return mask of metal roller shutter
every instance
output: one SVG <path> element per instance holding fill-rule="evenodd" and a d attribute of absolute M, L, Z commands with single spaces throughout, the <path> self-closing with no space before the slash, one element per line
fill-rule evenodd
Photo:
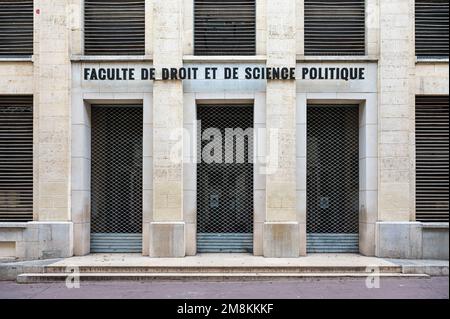
<path fill-rule="evenodd" d="M 195 23 L 194 39 L 195 55 L 256 55 L 256 13 L 255 0 L 235 0 L 231 1 L 203 0 L 195 0 L 195 5 L 194 10 L 195 14 L 194 25 Z"/>
<path fill-rule="evenodd" d="M 222 138 L 221 144 L 223 151 L 220 157 L 219 164 L 215 161 L 211 163 L 203 157 L 197 168 L 197 251 L 201 253 L 251 253 L 253 248 L 253 132 L 245 138 L 245 131 L 253 126 L 253 105 L 201 105 L 198 109 L 198 117 L 201 121 L 201 136 L 212 129 L 220 131 Z M 225 134 L 227 129 L 238 129 L 236 137 L 232 139 Z M 211 140 L 198 141 L 199 151 L 203 150 L 206 145 L 210 144 Z M 244 141 L 244 147 L 238 147 L 237 140 Z"/>
<path fill-rule="evenodd" d="M 449 97 L 429 96 L 418 96 L 416 99 L 416 220 L 424 222 L 449 222 L 449 103 Z"/>
<path fill-rule="evenodd" d="M 365 55 L 365 0 L 304 0 L 305 15 L 304 19 L 305 37 L 305 55 Z"/>
<path fill-rule="evenodd" d="M 143 191 L 142 176 L 142 155 L 143 111 L 141 106 L 100 106 L 96 105 L 92 107 L 91 158 L 91 252 L 122 252 L 142 252 L 142 195 Z"/>
<path fill-rule="evenodd" d="M 307 253 L 357 253 L 359 249 L 359 118 L 358 106 L 335 106 L 331 105 L 319 106 L 308 106 L 307 117 Z"/>
<path fill-rule="evenodd" d="M 85 0 L 85 55 L 145 55 L 145 0 Z"/>
<path fill-rule="evenodd" d="M 0 96 L 0 222 L 20 222 L 31 221 L 33 218 L 33 100 L 32 96 Z"/>
<path fill-rule="evenodd" d="M 416 30 L 415 34 L 416 42 L 416 55 L 422 57 L 448 57 L 449 53 L 449 0 L 415 0 L 415 22 Z"/>
<path fill-rule="evenodd" d="M 33 0 L 0 0 L 0 56 L 15 56 L 20 55 L 29 56 L 33 54 Z"/>

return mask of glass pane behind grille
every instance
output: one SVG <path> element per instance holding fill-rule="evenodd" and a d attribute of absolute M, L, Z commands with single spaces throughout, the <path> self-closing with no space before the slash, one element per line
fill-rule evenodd
<path fill-rule="evenodd" d="M 91 252 L 141 252 L 142 217 L 142 126 L 143 121 L 142 107 L 128 106 L 119 107 L 115 106 L 93 106 L 92 111 L 92 159 L 91 170 L 91 230 L 92 234 L 91 243 Z"/>
<path fill-rule="evenodd" d="M 197 251 L 202 252 L 252 252 L 253 242 L 253 151 L 253 132 L 245 137 L 241 135 L 245 142 L 245 147 L 241 150 L 244 154 L 239 154 L 236 144 L 233 148 L 233 161 L 229 163 L 230 157 L 226 163 L 208 163 L 203 160 L 198 164 L 197 175 L 197 208 L 198 212 L 197 229 L 198 234 Z M 222 145 L 225 149 L 225 128 L 241 128 L 245 130 L 253 127 L 253 106 L 199 106 L 198 111 L 198 116 L 201 121 L 201 133 L 210 128 L 217 128 L 222 134 Z M 210 141 L 199 141 L 202 150 Z M 236 160 L 240 155 L 244 160 L 243 164 Z M 222 155 L 222 162 L 226 157 L 225 150 Z"/>

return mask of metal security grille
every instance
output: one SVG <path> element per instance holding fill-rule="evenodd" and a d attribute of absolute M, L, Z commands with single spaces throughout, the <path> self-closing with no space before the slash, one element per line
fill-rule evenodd
<path fill-rule="evenodd" d="M 359 176 L 359 117 L 358 106 L 308 106 L 307 119 L 307 252 L 358 252 Z"/>
<path fill-rule="evenodd" d="M 194 10 L 195 14 L 194 47 L 195 55 L 256 55 L 256 15 L 255 0 L 235 0 L 231 1 L 217 0 L 195 0 L 195 5 Z"/>
<path fill-rule="evenodd" d="M 420 57 L 449 57 L 449 0 L 415 0 L 415 21 L 416 55 Z"/>
<path fill-rule="evenodd" d="M 30 56 L 33 54 L 33 0 L 0 0 L 0 56 L 15 56 L 19 55 Z"/>
<path fill-rule="evenodd" d="M 85 55 L 145 55 L 145 0 L 85 0 Z"/>
<path fill-rule="evenodd" d="M 0 222 L 20 222 L 31 221 L 33 218 L 33 96 L 0 96 Z"/>
<path fill-rule="evenodd" d="M 304 19 L 305 37 L 305 55 L 365 55 L 365 0 L 304 0 L 305 15 Z"/>
<path fill-rule="evenodd" d="M 201 130 L 199 136 L 203 136 L 204 141 L 198 141 L 199 151 L 202 159 L 197 168 L 197 248 L 198 252 L 252 252 L 253 248 L 253 113 L 253 105 L 231 105 L 221 106 L 198 106 L 198 117 L 201 122 Z M 221 150 L 208 148 L 215 143 Z M 233 130 L 237 135 L 226 134 L 227 130 Z M 208 134 L 212 132 L 216 133 L 213 137 Z M 211 131 L 212 127 L 216 131 Z M 211 158 L 210 155 L 216 155 Z"/>
<path fill-rule="evenodd" d="M 449 222 L 449 96 L 416 96 L 416 220 L 424 222 Z"/>
<path fill-rule="evenodd" d="M 92 111 L 92 120 L 91 207 L 91 252 L 141 252 L 142 242 L 142 149 L 143 115 L 141 106 L 128 106 L 93 106 Z"/>

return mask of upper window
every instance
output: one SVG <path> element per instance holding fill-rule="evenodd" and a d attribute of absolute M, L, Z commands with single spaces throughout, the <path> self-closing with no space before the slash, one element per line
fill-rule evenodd
<path fill-rule="evenodd" d="M 305 15 L 304 19 L 305 37 L 305 55 L 320 55 L 324 56 L 329 55 L 365 55 L 365 0 L 304 0 Z"/>
<path fill-rule="evenodd" d="M 423 57 L 449 57 L 449 0 L 415 0 L 415 24 L 416 52 L 416 56 Z"/>
<path fill-rule="evenodd" d="M 231 1 L 223 0 L 195 0 L 195 5 L 194 10 L 195 14 L 194 25 L 195 23 L 194 46 L 195 55 L 256 55 L 256 15 L 255 0 L 235 0 Z"/>
<path fill-rule="evenodd" d="M 85 55 L 145 55 L 145 0 L 85 0 Z"/>
<path fill-rule="evenodd" d="M 31 56 L 33 53 L 33 0 L 0 0 L 0 56 Z"/>
<path fill-rule="evenodd" d="M 33 96 L 0 96 L 0 222 L 20 222 L 31 221 L 33 218 Z"/>

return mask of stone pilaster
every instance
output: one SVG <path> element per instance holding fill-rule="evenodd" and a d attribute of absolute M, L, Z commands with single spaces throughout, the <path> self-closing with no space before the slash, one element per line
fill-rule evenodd
<path fill-rule="evenodd" d="M 380 136 L 379 151 L 379 221 L 409 221 L 413 219 L 413 213 L 412 209 L 414 200 L 411 190 L 411 184 L 414 178 L 411 174 L 410 167 L 412 160 L 410 151 L 413 146 L 410 142 L 410 133 L 414 131 L 410 119 L 414 112 L 414 94 L 411 88 L 414 84 L 413 78 L 414 66 L 414 57 L 413 16 L 414 3 L 410 0 L 401 0 L 394 2 L 386 0 L 380 0 L 380 50 L 379 73 L 379 91 L 380 111 L 379 132 Z"/>
<path fill-rule="evenodd" d="M 266 177 L 266 220 L 264 228 L 264 241 L 263 252 L 265 257 L 299 257 L 299 228 L 296 209 L 296 84 L 294 80 L 287 81 L 269 80 L 267 84 L 266 100 L 267 114 L 268 146 L 267 151 L 276 162 L 275 167 Z M 267 2 L 267 67 L 296 67 L 296 0 L 275 0 Z M 274 150 L 270 149 L 270 139 L 277 135 L 278 145 L 278 153 L 274 155 Z"/>
<path fill-rule="evenodd" d="M 153 143 L 153 217 L 150 229 L 150 257 L 180 257 L 185 255 L 185 236 L 183 216 L 183 187 L 182 142 L 183 116 L 183 87 L 181 81 L 163 81 L 159 79 L 154 82 L 153 93 L 153 122 L 154 126 Z M 154 65 L 157 70 L 163 67 L 182 67 L 182 16 L 183 0 L 155 0 L 153 4 L 154 58 Z"/>
<path fill-rule="evenodd" d="M 34 94 L 35 116 L 34 144 L 35 164 L 34 197 L 36 220 L 43 221 L 70 221 L 70 215 L 70 87 L 71 73 L 69 53 L 69 2 L 64 0 L 35 0 L 34 33 Z"/>
<path fill-rule="evenodd" d="M 409 258 L 418 258 L 417 252 L 411 252 L 416 242 L 421 241 L 417 236 L 414 213 L 415 202 L 414 193 L 415 184 L 414 179 L 414 115 L 415 101 L 414 88 L 415 84 L 414 77 L 415 58 L 414 53 L 414 0 L 399 0 L 394 2 L 386 0 L 379 0 L 380 20 L 379 99 L 379 196 L 378 200 L 379 204 L 378 221 L 376 228 L 376 256 L 401 256 Z M 391 246 L 392 242 L 396 242 L 396 252 L 392 251 Z"/>

